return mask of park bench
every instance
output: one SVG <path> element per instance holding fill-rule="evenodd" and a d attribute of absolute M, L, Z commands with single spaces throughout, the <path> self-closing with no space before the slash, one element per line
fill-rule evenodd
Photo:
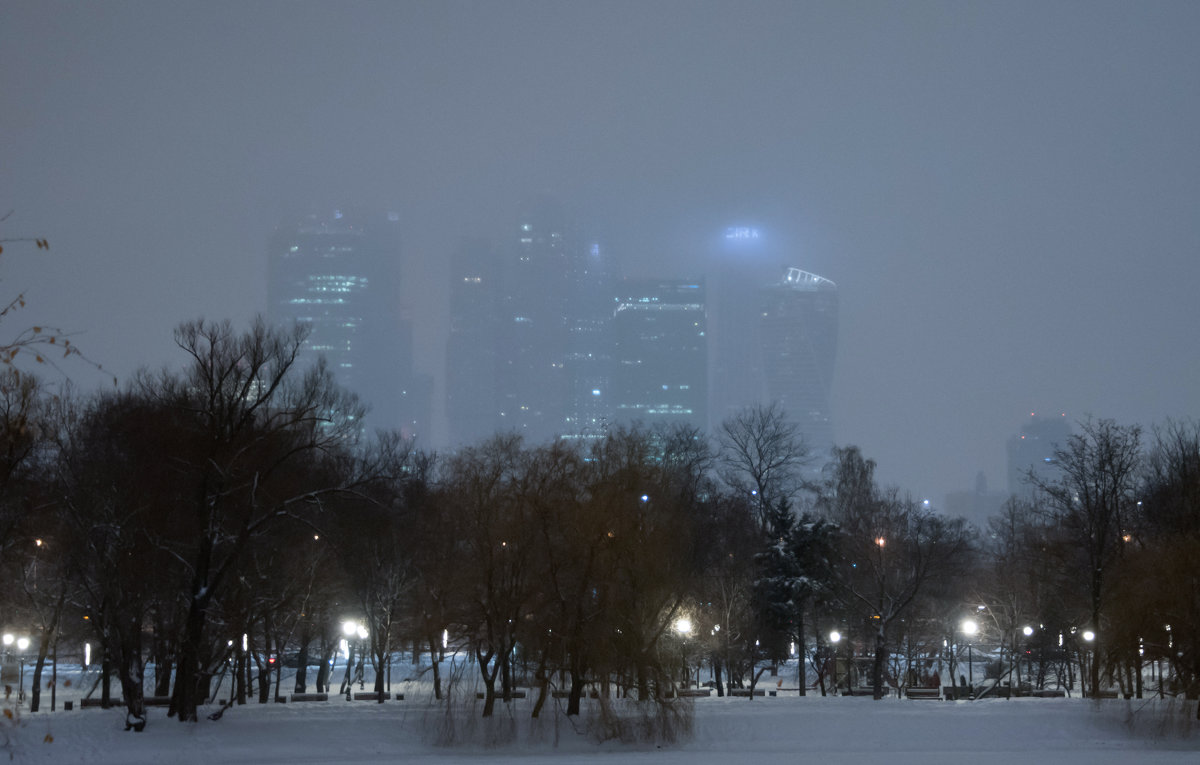
<path fill-rule="evenodd" d="M 922 700 L 940 700 L 941 696 L 941 691 L 937 688 L 924 688 L 910 687 L 905 689 L 905 695 L 907 699 Z"/>
<path fill-rule="evenodd" d="M 98 707 L 102 707 L 103 703 L 102 699 L 96 698 L 84 698 L 79 701 L 80 708 Z M 111 699 L 109 703 L 109 707 L 122 707 L 125 703 L 123 699 Z"/>
<path fill-rule="evenodd" d="M 526 690 L 512 690 L 509 694 L 509 699 L 522 699 L 526 698 Z M 504 700 L 504 696 L 501 691 L 497 691 L 494 697 L 500 700 Z M 476 696 L 478 700 L 486 698 L 485 692 L 477 692 Z"/>
<path fill-rule="evenodd" d="M 843 695 L 852 696 L 862 696 L 873 697 L 874 691 L 872 687 L 852 687 L 843 690 Z M 883 695 L 888 695 L 889 688 L 885 687 L 882 690 Z"/>
<path fill-rule="evenodd" d="M 328 693 L 293 693 L 290 697 L 291 702 L 305 702 L 328 701 Z"/>
<path fill-rule="evenodd" d="M 729 691 L 729 696 L 740 697 L 751 697 L 751 690 L 744 688 L 736 688 Z M 764 689 L 754 689 L 753 696 L 757 697 L 766 695 Z"/>
<path fill-rule="evenodd" d="M 143 700 L 144 707 L 169 707 L 171 702 L 171 696 L 145 696 Z"/>
<path fill-rule="evenodd" d="M 712 688 L 689 688 L 678 690 L 677 695 L 682 698 L 692 698 L 707 697 L 711 696 Z"/>
<path fill-rule="evenodd" d="M 1031 692 L 1031 696 L 1039 698 L 1058 698 L 1067 696 L 1065 690 L 1061 689 L 1039 689 Z"/>
<path fill-rule="evenodd" d="M 378 702 L 380 699 L 380 694 L 373 691 L 371 692 L 357 692 L 353 694 L 353 699 L 363 701 L 374 701 Z M 392 694 L 388 692 L 384 692 L 382 696 L 384 700 L 392 699 Z M 403 700 L 403 694 L 397 694 L 397 700 Z"/>

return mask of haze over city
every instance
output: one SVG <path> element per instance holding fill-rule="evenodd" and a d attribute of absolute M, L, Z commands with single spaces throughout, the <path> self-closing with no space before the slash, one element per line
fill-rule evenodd
<path fill-rule="evenodd" d="M 442 400 L 449 256 L 465 236 L 510 239 L 522 199 L 550 193 L 577 226 L 606 244 L 626 275 L 689 278 L 702 275 L 704 254 L 729 225 L 754 225 L 779 259 L 837 282 L 840 306 L 832 407 L 836 442 L 857 445 L 879 464 L 879 478 L 939 504 L 946 492 L 972 487 L 980 469 L 993 489 L 1005 489 L 1005 442 L 1035 411 L 1144 424 L 1200 415 L 1200 354 L 1195 329 L 1200 266 L 1200 5 L 1185 2 L 911 3 L 636 2 L 83 4 L 7 1 L 0 5 L 0 216 L 0 237 L 46 237 L 50 251 L 5 246 L 0 274 L 7 299 L 23 291 L 29 306 L 5 320 L 9 334 L 34 323 L 62 327 L 92 359 L 124 381 L 139 367 L 181 363 L 171 328 L 197 316 L 245 323 L 265 309 L 268 242 L 276 226 L 305 212 L 355 206 L 398 212 L 407 271 L 402 282 L 420 369 L 435 376 L 435 404 Z M 80 386 L 105 384 L 88 366 L 63 369 Z M 439 414 L 429 445 L 438 446 L 446 425 Z"/>

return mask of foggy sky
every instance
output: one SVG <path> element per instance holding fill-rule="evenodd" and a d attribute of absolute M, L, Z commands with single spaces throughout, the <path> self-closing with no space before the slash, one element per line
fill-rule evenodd
<path fill-rule="evenodd" d="M 981 468 L 993 489 L 1005 489 L 1004 444 L 1032 412 L 1110 417 L 1129 424 L 1200 415 L 1200 45 L 1200 2 L 448 2 L 66 3 L 2 0 L 0 4 L 0 214 L 13 210 L 0 235 L 46 237 L 52 250 L 6 245 L 0 266 L 3 297 L 25 290 L 30 307 L 0 324 L 6 338 L 33 323 L 48 323 L 77 332 L 75 342 L 123 379 L 139 366 L 181 362 L 169 336 L 176 322 L 201 315 L 244 322 L 265 307 L 266 246 L 272 228 L 301 211 L 360 205 L 400 212 L 406 249 L 419 264 L 405 283 L 424 369 L 443 379 L 446 260 L 461 237 L 509 235 L 521 197 L 547 190 L 614 252 L 628 276 L 700 276 L 703 249 L 724 226 L 753 220 L 793 265 L 837 281 L 840 292 L 840 337 L 832 406 L 837 438 L 878 461 L 880 478 L 942 505 L 945 492 L 970 487 Z M 82 386 L 101 382 L 86 367 L 66 369 Z"/>

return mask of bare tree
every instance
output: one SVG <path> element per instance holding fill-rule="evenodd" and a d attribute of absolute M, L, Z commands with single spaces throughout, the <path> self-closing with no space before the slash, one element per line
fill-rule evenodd
<path fill-rule="evenodd" d="M 518 484 L 522 478 L 527 457 L 517 436 L 497 436 L 480 447 L 466 449 L 450 459 L 445 510 L 453 515 L 462 565 L 459 572 L 459 619 L 471 641 L 485 688 L 484 717 L 493 715 L 497 680 L 508 669 L 517 638 L 517 630 L 533 599 L 535 570 L 533 564 L 536 528 L 519 498 Z M 502 690 L 510 690 L 506 682 Z"/>
<path fill-rule="evenodd" d="M 802 469 L 812 461 L 798 424 L 789 420 L 778 401 L 768 406 L 756 405 L 745 409 L 722 423 L 718 434 L 720 475 L 731 488 L 752 497 L 759 526 L 764 532 L 769 530 L 771 511 L 782 501 L 792 503 L 803 484 Z"/>
<path fill-rule="evenodd" d="M 190 362 L 182 374 L 141 375 L 134 389 L 169 412 L 175 440 L 160 457 L 181 490 L 180 504 L 174 509 L 183 544 L 171 550 L 186 571 L 187 612 L 180 639 L 177 675 L 170 711 L 184 721 L 193 721 L 221 655 L 212 648 L 225 642 L 209 634 L 209 618 L 243 553 L 275 524 L 293 517 L 299 509 L 320 502 L 323 497 L 361 485 L 371 472 L 349 457 L 363 412 L 354 397 L 338 388 L 322 363 L 306 371 L 297 368 L 297 358 L 307 330 L 299 327 L 287 332 L 270 328 L 259 318 L 247 333 L 238 334 L 229 323 L 189 322 L 180 326 L 174 338 Z"/>
<path fill-rule="evenodd" d="M 1064 447 L 1056 450 L 1054 457 L 1059 472 L 1055 478 L 1045 478 L 1031 472 L 1028 479 L 1044 494 L 1049 509 L 1068 539 L 1068 550 L 1076 552 L 1078 563 L 1074 570 L 1086 589 L 1088 600 L 1087 614 L 1095 637 L 1093 656 L 1104 656 L 1107 624 L 1104 620 L 1110 573 L 1123 552 L 1124 541 L 1136 504 L 1135 493 L 1141 457 L 1141 429 L 1137 426 L 1122 426 L 1109 419 L 1081 422 L 1081 433 L 1071 436 Z M 1092 693 L 1099 688 L 1101 660 L 1090 662 L 1089 681 Z"/>
<path fill-rule="evenodd" d="M 970 559 L 971 537 L 962 520 L 951 520 L 924 509 L 896 490 L 878 491 L 873 480 L 874 463 L 863 458 L 856 447 L 835 450 L 835 461 L 820 505 L 841 528 L 842 554 L 838 572 L 838 588 L 846 609 L 873 632 L 874 654 L 872 681 L 875 699 L 883 697 L 883 676 L 895 631 L 921 598 L 947 597 L 947 589 L 962 578 Z"/>
<path fill-rule="evenodd" d="M 1110 627 L 1112 640 L 1131 661 L 1126 663 L 1123 684 L 1127 693 L 1141 694 L 1142 658 L 1160 666 L 1165 660 L 1173 676 L 1173 686 L 1191 700 L 1200 699 L 1200 603 L 1195 595 L 1200 591 L 1200 574 L 1195 563 L 1200 551 L 1200 421 L 1172 421 L 1155 428 L 1145 460 L 1144 478 L 1139 495 L 1136 524 L 1122 536 L 1123 553 L 1112 596 Z M 1169 690 L 1160 670 L 1158 693 Z"/>

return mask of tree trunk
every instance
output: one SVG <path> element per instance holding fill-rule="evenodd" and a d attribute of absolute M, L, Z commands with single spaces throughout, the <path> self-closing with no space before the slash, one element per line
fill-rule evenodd
<path fill-rule="evenodd" d="M 876 635 L 875 648 L 875 654 L 872 669 L 872 676 L 873 698 L 878 700 L 883 698 L 883 672 L 887 657 L 887 647 L 886 640 L 881 629 Z"/>
<path fill-rule="evenodd" d="M 144 703 L 144 666 L 142 656 L 142 637 L 141 622 L 138 618 L 129 627 L 127 632 L 123 632 L 120 642 L 120 667 L 119 676 L 126 707 L 126 731 L 142 732 L 146 724 L 146 715 Z"/>
<path fill-rule="evenodd" d="M 431 631 L 427 636 L 430 651 L 435 699 L 440 700 L 442 699 L 440 671 L 440 662 L 435 634 Z"/>
<path fill-rule="evenodd" d="M 804 646 L 805 642 L 804 615 L 804 605 L 802 601 L 796 608 L 797 629 L 796 630 L 798 666 L 798 690 L 799 696 L 806 697 L 806 690 L 805 653 Z M 822 684 L 822 695 L 824 695 L 823 682 Z"/>
<path fill-rule="evenodd" d="M 537 678 L 539 694 L 531 714 L 532 718 L 538 718 L 548 695 L 549 681 L 545 671 L 548 651 L 544 649 L 541 653 L 538 667 L 535 673 L 535 677 Z"/>
<path fill-rule="evenodd" d="M 308 651 L 311 640 L 306 626 L 300 636 L 300 643 L 297 664 L 297 670 L 294 688 L 294 693 L 306 693 L 307 677 Z M 282 656 L 279 663 L 282 665 Z"/>
<path fill-rule="evenodd" d="M 328 693 L 330 689 L 330 678 L 334 668 L 334 663 L 336 660 L 336 645 L 332 646 L 324 646 L 321 656 L 321 660 L 317 675 L 316 684 L 316 692 L 321 692 Z"/>
<path fill-rule="evenodd" d="M 270 699 L 270 689 L 271 685 L 270 672 L 270 665 L 265 663 L 260 657 L 258 652 L 251 653 L 258 673 L 258 699 L 260 704 L 266 704 Z M 269 639 L 268 641 L 268 652 L 269 650 Z"/>
<path fill-rule="evenodd" d="M 168 696 L 170 692 L 173 665 L 172 650 L 172 643 L 168 628 L 163 618 L 159 616 L 154 622 L 153 647 L 153 652 L 155 667 L 155 679 L 154 696 Z"/>
<path fill-rule="evenodd" d="M 111 705 L 111 688 L 110 684 L 111 674 L 111 660 L 109 657 L 109 645 L 103 646 L 104 655 L 101 664 L 101 670 L 102 674 L 101 683 L 101 707 L 107 710 Z M 106 644 L 109 639 L 106 636 Z"/>
<path fill-rule="evenodd" d="M 578 675 L 572 673 L 571 678 L 571 686 L 569 694 L 567 710 L 566 714 L 569 716 L 578 716 L 580 713 L 581 699 L 585 686 L 585 679 L 582 674 Z"/>
<path fill-rule="evenodd" d="M 493 714 L 495 698 L 495 682 L 499 669 L 499 660 L 493 666 L 492 659 L 495 653 L 490 650 L 485 654 L 479 645 L 475 645 L 475 653 L 485 687 L 485 701 L 482 716 L 489 717 Z"/>
<path fill-rule="evenodd" d="M 41 679 L 49 647 L 49 633 L 43 629 L 40 636 L 38 652 L 34 667 L 30 690 L 30 712 L 38 712 L 40 705 Z"/>
<path fill-rule="evenodd" d="M 201 701 L 199 696 L 201 680 L 200 651 L 207 614 L 208 599 L 202 592 L 204 588 L 197 585 L 193 587 L 194 594 L 189 609 L 184 636 L 181 642 L 176 673 L 176 681 L 169 714 L 175 714 L 180 722 L 197 722 L 197 708 Z"/>

